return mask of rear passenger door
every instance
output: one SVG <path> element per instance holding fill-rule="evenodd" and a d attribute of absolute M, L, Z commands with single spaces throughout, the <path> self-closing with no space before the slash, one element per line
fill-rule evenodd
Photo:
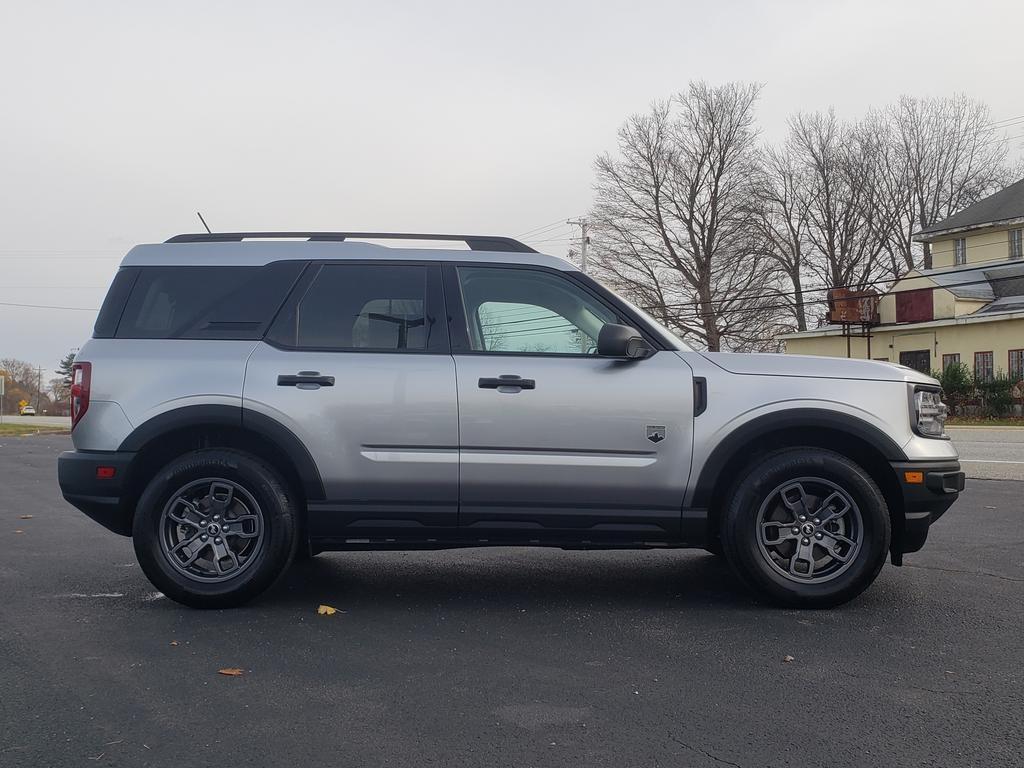
<path fill-rule="evenodd" d="M 320 473 L 326 498 L 309 502 L 311 537 L 342 540 L 421 538 L 428 529 L 439 536 L 456 528 L 458 504 L 458 423 L 455 372 L 444 318 L 439 265 L 426 262 L 348 262 L 312 263 L 247 364 L 243 396 L 245 412 L 258 411 L 290 429 L 308 449 Z"/>

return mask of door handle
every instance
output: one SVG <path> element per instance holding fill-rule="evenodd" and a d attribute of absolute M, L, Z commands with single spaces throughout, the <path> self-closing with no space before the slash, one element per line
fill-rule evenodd
<path fill-rule="evenodd" d="M 480 378 L 478 382 L 479 388 L 486 389 L 495 389 L 507 387 L 532 390 L 536 388 L 535 380 L 531 379 L 524 379 L 517 375 L 501 375 L 496 378 Z"/>
<path fill-rule="evenodd" d="M 322 375 L 315 371 L 301 371 L 296 375 L 277 375 L 277 386 L 294 386 L 299 388 L 310 389 L 318 388 L 321 386 L 334 386 L 336 378 L 332 376 Z"/>

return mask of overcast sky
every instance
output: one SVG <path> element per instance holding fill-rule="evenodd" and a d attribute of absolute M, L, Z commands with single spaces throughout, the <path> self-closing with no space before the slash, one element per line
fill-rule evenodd
<path fill-rule="evenodd" d="M 961 91 L 988 102 L 997 121 L 1024 115 L 1022 96 L 1024 4 L 1017 2 L 796 1 L 748 2 L 581 2 L 252 2 L 66 2 L 0 0 L 0 301 L 97 308 L 119 259 L 131 245 L 197 229 L 200 209 L 215 230 L 294 229 L 446 231 L 518 235 L 586 212 L 592 202 L 593 157 L 615 146 L 615 132 L 626 116 L 685 87 L 691 79 L 764 81 L 759 113 L 766 140 L 779 140 L 790 112 L 833 108 L 852 119 L 903 94 L 948 95 Z M 0 306 L 0 357 L 14 356 L 52 368 L 65 351 L 84 342 L 91 332 L 93 313 Z M 535 248 L 563 255 L 572 229 L 562 225 L 534 238 Z M 1006 130 L 1016 154 L 1024 144 L 1023 124 Z"/>

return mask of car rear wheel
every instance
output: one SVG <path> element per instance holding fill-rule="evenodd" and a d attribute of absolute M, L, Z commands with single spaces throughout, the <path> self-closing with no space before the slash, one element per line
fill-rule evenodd
<path fill-rule="evenodd" d="M 283 573 L 296 551 L 296 505 L 285 483 L 273 469 L 253 456 L 229 449 L 204 449 L 183 455 L 161 470 L 150 482 L 139 501 L 133 525 L 133 541 L 140 565 L 154 586 L 170 598 L 192 607 L 229 607 L 242 604 L 264 591 Z"/>
<path fill-rule="evenodd" d="M 781 604 L 804 607 L 826 607 L 841 604 L 860 594 L 875 579 L 885 561 L 891 537 L 889 510 L 877 485 L 859 465 L 835 452 L 814 448 L 791 448 L 775 452 L 749 467 L 725 505 L 720 524 L 721 540 L 729 563 L 746 583 Z"/>

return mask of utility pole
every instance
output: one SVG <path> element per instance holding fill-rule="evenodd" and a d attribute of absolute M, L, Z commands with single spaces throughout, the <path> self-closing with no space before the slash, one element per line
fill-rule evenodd
<path fill-rule="evenodd" d="M 587 251 L 589 243 L 589 229 L 590 225 L 588 219 L 582 217 L 575 220 L 567 220 L 567 224 L 578 226 L 581 228 L 581 238 L 580 261 L 581 271 L 587 273 Z"/>
<path fill-rule="evenodd" d="M 37 366 L 37 376 L 36 406 L 37 415 L 41 410 L 41 380 L 42 370 L 41 366 Z"/>

